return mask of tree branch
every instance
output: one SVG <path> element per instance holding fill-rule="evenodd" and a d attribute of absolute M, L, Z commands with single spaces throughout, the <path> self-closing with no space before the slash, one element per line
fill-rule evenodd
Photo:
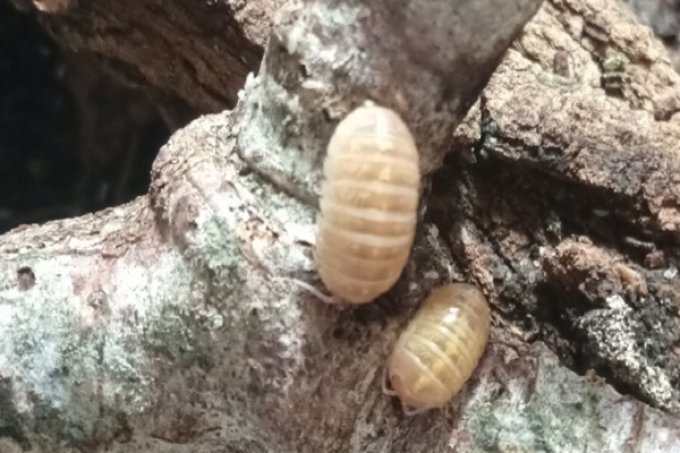
<path fill-rule="evenodd" d="M 127 205 L 90 216 L 16 230 L 0 238 L 0 424 L 16 444 L 45 451 L 93 450 L 112 451 L 459 451 L 563 449 L 673 451 L 680 446 L 677 412 L 677 283 L 668 271 L 678 263 L 675 247 L 678 192 L 669 184 L 677 164 L 673 102 L 677 78 L 661 48 L 614 0 L 553 0 L 545 5 L 508 54 L 478 104 L 450 140 L 455 127 L 487 81 L 506 48 L 538 6 L 539 1 L 399 2 L 386 1 L 302 2 L 290 5 L 275 27 L 258 76 L 249 78 L 235 111 L 202 117 L 174 135 L 156 159 L 149 195 Z M 315 203 L 325 145 L 337 121 L 366 97 L 398 110 L 413 128 L 421 153 L 421 168 L 428 177 L 423 213 L 410 263 L 397 286 L 377 302 L 343 312 L 327 306 L 289 280 L 297 278 L 318 286 L 312 255 Z M 494 306 L 493 342 L 469 385 L 446 408 L 408 419 L 380 389 L 383 364 L 398 334 L 428 290 L 448 279 L 473 281 L 484 289 Z M 609 73 L 611 52 L 621 53 L 629 62 L 613 92 Z M 566 366 L 581 372 L 593 367 L 610 383 L 634 396 L 621 396 L 592 372 L 580 377 Z M 646 142 L 649 160 L 636 158 Z"/>

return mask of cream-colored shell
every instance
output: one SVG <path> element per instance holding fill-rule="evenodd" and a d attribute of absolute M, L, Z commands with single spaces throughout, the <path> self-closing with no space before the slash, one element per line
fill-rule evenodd
<path fill-rule="evenodd" d="M 409 257 L 416 227 L 420 177 L 418 154 L 414 139 L 403 120 L 392 110 L 368 103 L 350 113 L 337 127 L 329 143 L 325 162 L 316 247 L 316 260 L 321 279 L 332 294 L 346 302 L 363 303 L 371 301 L 391 288 L 399 277 Z"/>
<path fill-rule="evenodd" d="M 472 285 L 459 283 L 446 285 L 434 290 L 419 309 L 414 317 L 400 337 L 388 362 L 388 374 L 392 387 L 404 405 L 419 410 L 424 410 L 442 406 L 457 394 L 477 366 L 488 341 L 490 326 L 490 309 L 481 291 Z"/>

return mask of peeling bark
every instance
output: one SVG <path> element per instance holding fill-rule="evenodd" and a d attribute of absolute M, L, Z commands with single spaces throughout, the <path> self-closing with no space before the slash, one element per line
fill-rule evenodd
<path fill-rule="evenodd" d="M 0 443 L 37 451 L 149 451 L 153 452 L 278 451 L 377 452 L 402 451 L 674 451 L 680 448 L 678 341 L 678 239 L 680 212 L 677 98 L 680 79 L 660 43 L 615 0 L 550 0 L 532 20 L 489 80 L 505 49 L 541 2 L 496 0 L 469 2 L 386 2 L 292 2 L 276 22 L 258 76 L 249 78 L 234 111 L 201 117 L 174 135 L 158 155 L 149 194 L 129 204 L 84 217 L 17 229 L 0 238 Z M 414 129 L 427 182 L 423 192 L 423 212 L 410 263 L 395 288 L 372 304 L 344 311 L 322 304 L 291 280 L 304 280 L 320 288 L 312 257 L 315 204 L 325 143 L 338 119 L 367 97 L 398 110 Z M 383 365 L 395 339 L 429 289 L 451 279 L 476 283 L 485 291 L 494 309 L 492 343 L 472 380 L 446 408 L 408 419 L 380 390 Z M 188 99 L 187 82 L 161 78 L 152 83 Z M 205 92 L 196 105 L 210 110 L 229 100 Z M 485 85 L 482 97 L 454 133 L 454 128 Z M 204 4 L 182 19 L 201 23 Z M 153 72 L 154 63 L 135 59 L 136 70 Z M 204 83 L 219 85 L 220 69 Z M 55 23 L 70 16 L 68 11 L 54 15 Z"/>
<path fill-rule="evenodd" d="M 519 311 L 522 324 L 531 318 L 540 339 L 552 337 L 564 359 L 581 369 L 595 368 L 622 391 L 630 392 L 659 407 L 678 412 L 678 365 L 677 280 L 667 278 L 677 266 L 677 245 L 680 234 L 680 190 L 676 104 L 680 80 L 663 49 L 647 29 L 637 26 L 632 15 L 603 2 L 556 1 L 548 3 L 525 31 L 485 91 L 481 105 L 482 125 L 477 149 L 481 162 L 467 179 L 468 191 L 480 194 L 463 213 L 477 232 L 472 242 L 456 246 L 486 250 L 471 257 L 473 267 L 492 269 L 481 279 L 506 311 Z M 622 62 L 620 80 L 613 91 L 606 77 L 610 59 Z M 576 270 L 567 252 L 582 235 L 592 243 L 581 245 L 575 253 L 582 265 Z M 503 186 L 502 193 L 483 184 L 490 171 Z M 554 70 L 558 58 L 567 59 L 568 72 Z M 559 275 L 560 266 L 568 278 Z M 578 274 L 587 274 L 580 282 Z"/>

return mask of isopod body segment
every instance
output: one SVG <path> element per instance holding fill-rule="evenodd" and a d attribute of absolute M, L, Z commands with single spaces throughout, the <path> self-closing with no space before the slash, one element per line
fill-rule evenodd
<path fill-rule="evenodd" d="M 465 382 L 470 378 L 482 355 L 488 340 L 490 329 L 490 309 L 481 291 L 472 285 L 461 283 L 454 283 L 435 289 L 418 310 L 406 329 L 400 336 L 388 362 L 387 373 L 392 387 L 404 406 L 420 411 L 442 406 L 458 393 Z"/>
<path fill-rule="evenodd" d="M 371 301 L 391 288 L 399 277 L 408 259 L 416 227 L 420 180 L 419 159 L 415 141 L 407 126 L 397 113 L 389 109 L 367 103 L 352 112 L 340 122 L 330 140 L 324 165 L 324 181 L 321 193 L 315 254 L 319 275 L 330 292 L 347 303 L 365 303 Z"/>

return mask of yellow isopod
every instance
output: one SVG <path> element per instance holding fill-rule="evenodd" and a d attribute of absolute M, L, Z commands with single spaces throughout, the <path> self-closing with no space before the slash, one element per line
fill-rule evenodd
<path fill-rule="evenodd" d="M 400 399 L 407 413 L 413 413 L 443 406 L 456 394 L 470 377 L 477 366 L 488 340 L 490 329 L 490 308 L 482 292 L 472 284 L 454 283 L 435 289 L 418 310 L 406 329 L 399 338 L 388 363 L 387 372 L 393 391 Z"/>
<path fill-rule="evenodd" d="M 352 112 L 340 122 L 330 140 L 324 165 L 324 182 L 322 188 L 315 253 L 319 274 L 325 285 L 334 296 L 348 303 L 365 303 L 371 301 L 391 288 L 402 273 L 409 256 L 416 228 L 420 178 L 418 151 L 413 137 L 403 120 L 392 110 L 368 102 Z"/>

